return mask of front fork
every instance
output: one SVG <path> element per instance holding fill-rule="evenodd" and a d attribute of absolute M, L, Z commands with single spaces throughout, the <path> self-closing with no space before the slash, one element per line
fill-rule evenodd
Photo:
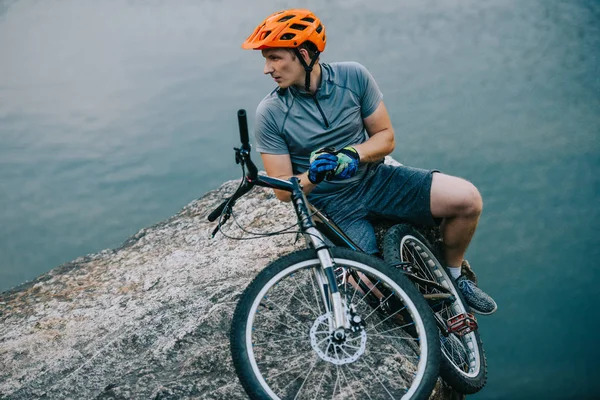
<path fill-rule="evenodd" d="M 334 317 L 329 319 L 329 326 L 331 331 L 336 339 L 343 339 L 345 336 L 345 329 L 349 326 L 348 319 L 346 315 L 346 305 L 343 301 L 339 291 L 334 271 L 335 263 L 321 233 L 316 228 L 309 213 L 308 202 L 302 190 L 299 180 L 292 177 L 291 181 L 293 185 L 292 198 L 295 210 L 303 231 L 308 242 L 317 252 L 320 263 L 320 268 L 313 269 L 321 294 L 327 315 Z"/>
<path fill-rule="evenodd" d="M 334 336 L 338 339 L 343 339 L 345 335 L 345 329 L 349 327 L 346 308 L 347 306 L 343 300 L 339 290 L 334 272 L 335 265 L 328 248 L 323 248 L 317 251 L 321 266 L 313 269 L 317 282 L 318 282 L 326 313 L 334 318 L 329 318 L 329 325 L 330 331 L 334 332 Z"/>

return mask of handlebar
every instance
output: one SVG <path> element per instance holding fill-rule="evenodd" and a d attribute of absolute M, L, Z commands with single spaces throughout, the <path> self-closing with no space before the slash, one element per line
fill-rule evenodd
<path fill-rule="evenodd" d="M 246 167 L 247 171 L 242 183 L 238 188 L 234 194 L 225 200 L 215 209 L 208 215 L 208 221 L 213 222 L 222 215 L 225 217 L 221 221 L 220 225 L 226 221 L 230 214 L 232 208 L 237 200 L 248 192 L 256 185 L 292 192 L 299 186 L 299 180 L 294 177 L 288 181 L 276 178 L 265 176 L 259 176 L 257 168 L 251 159 L 250 154 L 251 147 L 249 141 L 248 129 L 246 112 L 243 108 L 237 111 L 240 139 L 242 144 L 241 148 L 235 148 L 236 163 L 241 164 L 243 168 Z"/>
<path fill-rule="evenodd" d="M 250 153 L 251 147 L 249 141 L 248 127 L 247 120 L 247 115 L 245 109 L 241 109 L 237 111 L 240 140 L 242 144 L 241 149 L 235 148 L 236 154 L 236 163 L 240 163 L 248 168 L 245 181 L 232 196 L 223 201 L 220 205 L 209 214 L 208 221 L 213 222 L 222 215 L 226 207 L 231 208 L 237 199 L 245 194 L 252 189 L 253 185 L 249 183 L 248 178 L 251 180 L 256 178 L 258 174 L 258 170 L 250 158 Z M 229 214 L 229 210 L 224 214 Z"/>
<path fill-rule="evenodd" d="M 246 113 L 245 109 L 240 109 L 237 114 L 238 116 L 238 122 L 240 134 L 240 137 L 242 145 L 242 149 L 248 151 L 250 150 L 249 138 Z"/>

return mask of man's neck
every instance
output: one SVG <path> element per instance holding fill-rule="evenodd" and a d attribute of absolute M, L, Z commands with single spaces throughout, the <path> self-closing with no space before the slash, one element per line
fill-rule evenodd
<path fill-rule="evenodd" d="M 321 81 L 322 73 L 321 66 L 317 61 L 313 67 L 310 78 L 310 93 L 314 95 L 317 91 L 320 85 Z M 298 90 L 302 92 L 306 92 L 305 89 L 305 76 L 302 80 L 302 83 L 298 83 L 294 85 Z"/>

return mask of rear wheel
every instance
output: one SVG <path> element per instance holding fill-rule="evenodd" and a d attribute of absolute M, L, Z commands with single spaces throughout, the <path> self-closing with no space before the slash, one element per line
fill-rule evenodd
<path fill-rule="evenodd" d="M 439 321 L 445 323 L 453 316 L 466 314 L 470 311 L 454 281 L 434 253 L 433 248 L 423 236 L 412 225 L 400 224 L 392 227 L 386 234 L 384 241 L 384 258 L 389 263 L 410 262 L 414 274 L 423 280 L 432 281 L 448 289 L 454 298 L 454 302 L 430 300 L 435 310 Z M 476 330 L 464 335 L 453 333 L 446 335 L 439 333 L 442 355 L 440 370 L 441 377 L 457 391 L 466 394 L 476 393 L 485 386 L 487 374 L 485 356 L 479 332 Z M 443 291 L 422 281 L 415 281 L 416 288 L 423 294 L 432 299 L 440 296 Z"/>
<path fill-rule="evenodd" d="M 317 277 L 321 267 L 316 252 L 310 249 L 293 253 L 270 264 L 257 276 L 240 297 L 233 319 L 231 330 L 231 352 L 237 375 L 251 399 L 313 399 L 318 398 L 427 399 L 437 379 L 440 359 L 438 331 L 428 305 L 403 274 L 376 258 L 345 249 L 332 248 L 331 253 L 336 265 L 335 275 L 350 324 L 342 340 L 334 338 L 329 325 L 330 315 L 326 312 Z M 372 302 L 370 294 L 374 291 L 385 294 L 386 298 L 378 303 Z M 369 285 L 365 294 L 358 287 L 357 282 Z"/>

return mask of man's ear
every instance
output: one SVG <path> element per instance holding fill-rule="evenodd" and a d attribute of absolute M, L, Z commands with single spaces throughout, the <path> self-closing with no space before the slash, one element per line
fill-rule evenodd
<path fill-rule="evenodd" d="M 305 48 L 302 48 L 298 49 L 303 58 L 307 64 L 308 65 L 310 65 L 311 61 L 311 58 L 308 52 Z"/>

